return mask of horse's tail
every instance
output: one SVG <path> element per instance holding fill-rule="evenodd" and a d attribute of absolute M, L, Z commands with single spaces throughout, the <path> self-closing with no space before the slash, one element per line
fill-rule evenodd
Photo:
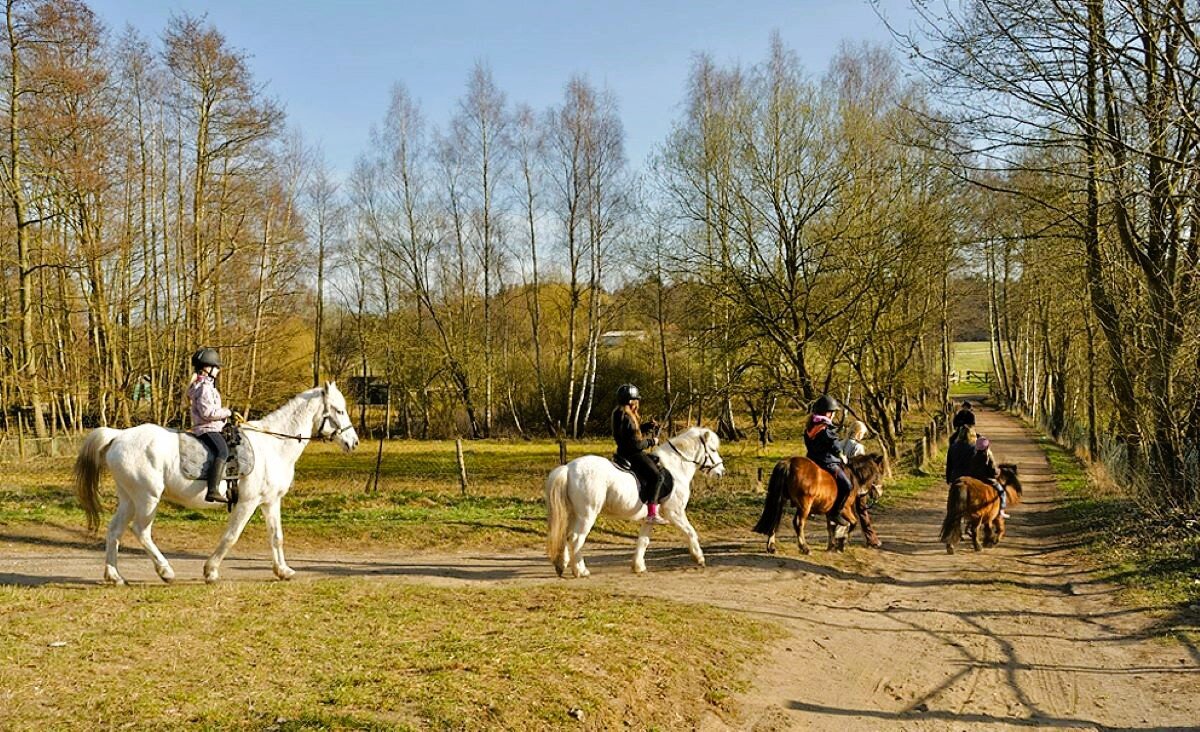
<path fill-rule="evenodd" d="M 84 440 L 80 447 L 74 470 L 74 479 L 76 495 L 85 511 L 89 531 L 95 531 L 99 526 L 100 499 L 98 490 L 100 473 L 103 467 L 103 457 L 110 443 L 120 434 L 120 430 L 104 427 L 100 427 L 93 430 Z"/>
<path fill-rule="evenodd" d="M 781 460 L 775 466 L 770 477 L 762 514 L 752 531 L 760 534 L 771 536 L 776 532 L 783 513 L 784 503 L 786 499 L 786 483 L 789 473 L 789 461 Z"/>
<path fill-rule="evenodd" d="M 568 471 L 566 466 L 558 466 L 551 471 L 545 482 L 545 497 L 547 509 L 548 534 L 547 539 L 547 553 L 558 574 L 561 578 L 565 570 L 563 551 L 570 515 L 570 507 L 566 497 Z"/>
<path fill-rule="evenodd" d="M 946 516 L 943 522 L 940 535 L 940 541 L 944 543 L 948 541 L 953 534 L 960 526 L 963 508 L 967 505 L 967 486 L 960 480 L 950 485 L 947 498 Z"/>

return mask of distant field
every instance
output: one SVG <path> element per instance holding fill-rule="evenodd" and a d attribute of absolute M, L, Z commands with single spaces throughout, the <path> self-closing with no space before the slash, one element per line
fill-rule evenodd
<path fill-rule="evenodd" d="M 975 372 L 986 372 L 991 373 L 993 369 L 990 344 L 986 342 L 956 342 L 952 344 L 951 369 L 959 374 L 959 382 L 951 385 L 951 395 L 982 393 L 988 391 L 987 386 L 977 381 L 968 383 L 965 379 L 968 371 Z"/>

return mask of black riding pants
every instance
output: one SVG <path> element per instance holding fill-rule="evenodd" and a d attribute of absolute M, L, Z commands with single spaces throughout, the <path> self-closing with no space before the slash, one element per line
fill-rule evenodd
<path fill-rule="evenodd" d="M 841 463 L 828 463 L 821 466 L 831 474 L 835 480 L 837 488 L 837 493 L 833 507 L 828 515 L 832 521 L 842 525 L 849 525 L 848 521 L 842 515 L 845 504 L 852 491 L 852 484 Z"/>
<path fill-rule="evenodd" d="M 229 457 L 229 448 L 221 432 L 205 432 L 196 436 L 214 452 L 214 459 L 211 464 L 206 478 L 209 492 L 216 493 L 220 482 L 223 478 L 226 463 Z"/>
<path fill-rule="evenodd" d="M 640 452 L 620 454 L 629 461 L 639 483 L 639 498 L 645 503 L 655 502 L 662 485 L 662 478 L 660 470 L 647 454 Z"/>

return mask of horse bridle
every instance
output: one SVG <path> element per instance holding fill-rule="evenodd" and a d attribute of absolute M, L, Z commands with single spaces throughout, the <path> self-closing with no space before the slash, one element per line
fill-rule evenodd
<path fill-rule="evenodd" d="M 665 443 L 683 459 L 688 462 L 698 466 L 702 473 L 709 474 L 718 467 L 723 465 L 723 460 L 718 457 L 714 460 L 706 440 L 701 440 L 701 454 L 696 458 L 690 458 L 682 453 L 673 443 L 670 438 Z"/>
<path fill-rule="evenodd" d="M 318 437 L 327 441 L 331 441 L 345 432 L 353 429 L 352 423 L 348 418 L 346 425 L 339 428 L 337 422 L 331 414 L 331 407 L 328 401 L 328 392 L 323 393 L 323 406 L 324 406 L 322 418 L 314 434 Z M 332 425 L 330 432 L 325 433 L 326 424 Z"/>

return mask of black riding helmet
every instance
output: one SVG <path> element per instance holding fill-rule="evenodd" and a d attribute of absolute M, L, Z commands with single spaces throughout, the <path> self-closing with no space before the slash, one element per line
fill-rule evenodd
<path fill-rule="evenodd" d="M 636 385 L 626 383 L 620 386 L 617 391 L 617 400 L 619 404 L 624 405 L 629 403 L 634 400 L 640 400 L 640 392 Z"/>
<path fill-rule="evenodd" d="M 835 398 L 826 394 L 819 397 L 812 405 L 812 414 L 823 414 L 829 412 L 833 412 L 841 408 Z"/>
<path fill-rule="evenodd" d="M 215 349 L 206 347 L 198 350 L 191 356 L 191 363 L 195 372 L 198 373 L 207 367 L 214 367 L 221 368 L 222 364 L 218 353 Z"/>

